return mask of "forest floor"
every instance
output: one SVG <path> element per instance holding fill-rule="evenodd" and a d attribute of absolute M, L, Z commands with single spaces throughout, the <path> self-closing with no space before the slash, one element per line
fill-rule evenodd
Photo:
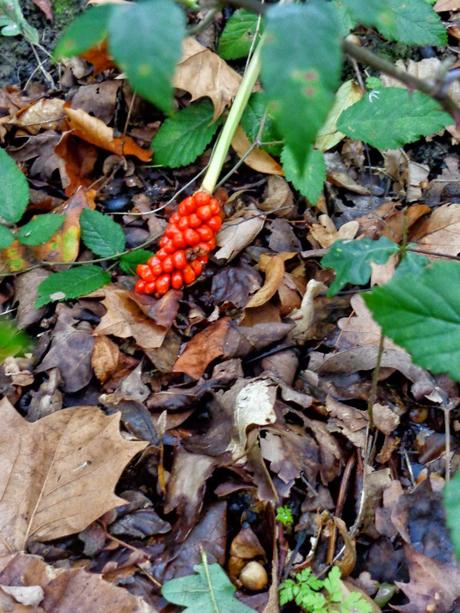
<path fill-rule="evenodd" d="M 434 377 L 412 363 L 407 353 L 386 340 L 378 376 L 373 378 L 379 358 L 380 333 L 357 290 L 347 288 L 331 298 L 325 296 L 334 274 L 320 266 L 320 258 L 337 238 L 386 236 L 399 243 L 406 235 L 423 249 L 457 256 L 460 251 L 460 205 L 459 133 L 453 129 L 385 154 L 346 138 L 327 153 L 327 182 L 315 208 L 284 179 L 274 158 L 250 159 L 238 166 L 238 154 L 231 150 L 221 176 L 233 171 L 221 188 L 226 218 L 218 249 L 200 279 L 187 290 L 171 291 L 160 299 L 133 294 L 134 276 L 107 263 L 113 282 L 83 299 L 35 308 L 36 288 L 51 270 L 38 261 L 63 258 L 48 245 L 25 257 L 29 271 L 2 275 L 0 304 L 33 339 L 33 349 L 23 358 L 7 358 L 0 368 L 0 427 L 9 447 L 5 466 L 16 462 L 12 477 L 17 499 L 31 491 L 40 466 L 52 452 L 49 439 L 63 409 L 72 408 L 82 416 L 67 424 L 97 467 L 83 482 L 70 479 L 60 513 L 71 512 L 73 529 L 50 541 L 43 525 L 28 538 L 26 551 L 0 570 L 0 609 L 19 611 L 172 611 L 159 590 L 170 579 L 192 574 L 205 551 L 208 562 L 220 564 L 237 588 L 237 597 L 254 611 L 269 613 L 278 609 L 278 586 L 292 571 L 307 567 L 323 578 L 335 560 L 348 587 L 374 598 L 374 611 L 460 612 L 460 575 L 445 522 L 442 498 L 448 454 L 452 472 L 460 465 L 459 387 L 445 376 Z M 39 63 L 29 44 L 20 38 L 0 37 L 0 134 L 5 148 L 27 176 L 31 190 L 30 214 L 57 211 L 68 216 L 69 226 L 78 229 L 78 216 L 85 206 L 110 214 L 123 228 L 128 249 L 154 248 L 179 200 L 197 190 L 210 148 L 191 165 L 171 170 L 135 157 L 110 152 L 111 143 L 94 145 L 94 118 L 133 140 L 146 153 L 164 115 L 135 96 L 115 68 L 76 58 L 57 65 L 48 59 L 57 35 L 78 7 L 60 0 L 50 20 L 29 1 L 24 15 L 40 32 Z M 460 61 L 459 46 L 452 45 L 439 56 L 431 46 L 407 52 L 387 43 L 369 42 L 416 74 L 433 75 L 441 59 Z M 31 577 L 29 584 L 44 588 L 48 604 L 30 605 L 7 589 L 24 572 Z M 229 13 L 224 11 L 197 38 L 214 52 L 216 39 Z M 69 133 L 63 103 L 83 113 L 78 134 Z M 373 267 L 372 284 L 391 277 L 395 262 Z M 257 562 L 255 586 L 240 574 L 247 562 Z M 75 450 L 69 441 L 59 451 L 70 465 Z M 76 258 L 89 262 L 93 255 L 82 246 Z M 44 517 L 52 522 L 53 490 Z M 178 106 L 187 106 L 189 95 L 179 91 Z M 373 408 L 373 428 L 369 428 L 369 397 Z M 442 19 L 454 21 L 458 13 L 446 13 Z M 244 63 L 233 62 L 233 68 L 241 73 Z M 110 500 L 114 508 L 100 516 Z"/>

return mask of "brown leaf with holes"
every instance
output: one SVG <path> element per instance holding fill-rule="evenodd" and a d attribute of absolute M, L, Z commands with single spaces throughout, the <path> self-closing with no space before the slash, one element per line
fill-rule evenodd
<path fill-rule="evenodd" d="M 173 372 L 181 372 L 186 374 L 195 379 L 199 379 L 203 374 L 210 363 L 218 357 L 224 355 L 225 351 L 225 341 L 231 322 L 230 318 L 224 317 L 211 324 L 204 330 L 197 334 L 189 341 L 184 350 L 174 365 Z"/>
<path fill-rule="evenodd" d="M 148 350 L 155 349 L 161 346 L 168 330 L 167 328 L 156 324 L 152 319 L 144 314 L 137 304 L 131 292 L 113 285 L 109 285 L 92 295 L 96 297 L 103 296 L 102 303 L 107 310 L 94 332 L 95 335 L 112 335 L 123 338 L 133 337 L 141 348 Z"/>
<path fill-rule="evenodd" d="M 123 439 L 119 432 L 120 413 L 108 417 L 96 407 L 75 407 L 58 411 L 32 424 L 25 421 L 5 397 L 0 403 L 2 422 L 0 438 L 0 529 L 2 536 L 0 543 L 0 555 L 24 550 L 30 540 L 48 541 L 81 531 L 106 512 L 125 502 L 112 492 L 124 468 L 134 455 L 146 447 L 146 442 L 129 442 Z"/>
<path fill-rule="evenodd" d="M 210 97 L 214 105 L 214 119 L 221 115 L 226 107 L 230 104 L 238 89 L 242 77 L 214 52 L 203 46 L 190 36 L 183 40 L 183 55 L 176 68 L 173 80 L 174 87 L 190 92 L 192 101 L 205 97 Z"/>
<path fill-rule="evenodd" d="M 277 254 L 273 256 L 265 254 L 260 255 L 258 266 L 261 271 L 265 273 L 265 280 L 264 284 L 251 298 L 245 308 L 255 308 L 263 305 L 273 297 L 282 283 L 285 272 L 285 261 L 293 258 L 297 254 L 294 252 L 287 252 Z"/>
<path fill-rule="evenodd" d="M 113 129 L 109 127 L 101 120 L 90 115 L 81 109 L 77 110 L 67 107 L 64 110 L 68 123 L 73 135 L 77 136 L 83 140 L 105 150 L 120 156 L 132 155 L 144 162 L 150 161 L 152 156 L 152 152 L 138 146 L 130 136 L 120 137 L 115 137 Z"/>
<path fill-rule="evenodd" d="M 258 146 L 251 150 L 251 144 L 246 134 L 242 128 L 238 126 L 231 144 L 232 147 L 240 159 L 244 159 L 244 163 L 252 169 L 265 174 L 274 175 L 284 175 L 283 170 L 280 164 L 271 156 L 265 151 Z"/>
<path fill-rule="evenodd" d="M 138 596 L 134 596 L 130 592 L 104 580 L 100 574 L 90 573 L 82 568 L 55 568 L 47 564 L 38 556 L 19 553 L 6 559 L 0 574 L 1 610 L 16 613 L 29 611 L 39 613 L 86 613 L 93 610 L 96 602 L 99 610 L 114 613 L 155 613 L 155 609 Z"/>

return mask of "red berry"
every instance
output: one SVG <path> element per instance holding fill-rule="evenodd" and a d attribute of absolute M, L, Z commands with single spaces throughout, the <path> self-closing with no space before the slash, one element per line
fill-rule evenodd
<path fill-rule="evenodd" d="M 211 240 L 207 241 L 208 249 L 210 251 L 214 250 L 216 246 L 216 239 L 213 237 Z"/>
<path fill-rule="evenodd" d="M 205 192 L 198 192 L 194 194 L 194 201 L 196 205 L 196 206 L 200 207 L 200 206 L 208 204 L 211 198 L 210 194 L 209 194 Z"/>
<path fill-rule="evenodd" d="M 209 259 L 207 255 L 201 255 L 197 257 L 197 260 L 202 263 L 205 264 L 207 263 Z"/>
<path fill-rule="evenodd" d="M 160 295 L 164 295 L 169 289 L 170 283 L 170 275 L 168 274 L 163 274 L 156 280 L 155 285 L 156 292 Z"/>
<path fill-rule="evenodd" d="M 187 244 L 184 238 L 184 236 L 182 233 L 177 235 L 173 238 L 173 243 L 176 249 L 184 249 L 187 245 Z"/>
<path fill-rule="evenodd" d="M 158 265 L 161 265 L 161 260 L 157 257 L 159 256 L 151 256 L 147 262 L 147 263 L 151 268 Z"/>
<path fill-rule="evenodd" d="M 177 234 L 180 234 L 180 231 L 177 225 L 171 224 L 169 224 L 165 232 L 165 235 L 169 238 L 173 239 Z"/>
<path fill-rule="evenodd" d="M 157 251 L 156 256 L 159 260 L 164 260 L 164 258 L 168 255 L 166 251 L 163 249 L 161 249 Z"/>
<path fill-rule="evenodd" d="M 196 208 L 196 205 L 192 197 L 187 197 L 179 204 L 178 211 L 179 215 L 184 216 L 190 214 L 194 212 Z"/>
<path fill-rule="evenodd" d="M 197 259 L 193 261 L 192 261 L 190 265 L 198 278 L 199 274 L 200 275 L 203 269 L 203 264 L 199 261 Z"/>
<path fill-rule="evenodd" d="M 137 267 L 137 273 L 140 278 L 148 282 L 153 280 L 154 276 L 149 266 L 145 264 L 139 264 Z"/>
<path fill-rule="evenodd" d="M 156 282 L 154 281 L 147 283 L 145 287 L 145 293 L 148 294 L 153 294 L 156 288 Z"/>
<path fill-rule="evenodd" d="M 177 211 L 173 213 L 170 218 L 169 221 L 171 224 L 176 224 L 176 226 L 181 218 L 178 212 Z"/>
<path fill-rule="evenodd" d="M 222 225 L 222 220 L 220 216 L 218 215 L 214 215 L 207 223 L 207 224 L 214 232 L 218 232 Z"/>
<path fill-rule="evenodd" d="M 136 282 L 134 290 L 138 293 L 141 294 L 145 292 L 145 286 L 146 284 L 144 280 L 140 279 Z"/>
<path fill-rule="evenodd" d="M 183 285 L 183 281 L 182 274 L 180 271 L 176 271 L 172 273 L 171 278 L 171 284 L 172 288 L 176 289 L 180 289 Z"/>
<path fill-rule="evenodd" d="M 186 285 L 189 285 L 194 282 L 196 278 L 196 274 L 191 266 L 186 266 L 182 272 L 182 276 L 184 281 Z"/>
<path fill-rule="evenodd" d="M 215 198 L 211 198 L 209 205 L 211 209 L 213 215 L 216 215 L 220 213 L 220 205 L 219 201 Z"/>
<path fill-rule="evenodd" d="M 169 255 L 163 260 L 162 265 L 162 269 L 164 273 L 171 273 L 174 269 L 173 256 Z"/>
<path fill-rule="evenodd" d="M 170 239 L 165 235 L 163 235 L 159 242 L 160 247 L 163 248 L 165 248 L 164 247 Z"/>
<path fill-rule="evenodd" d="M 201 227 L 197 229 L 198 234 L 200 235 L 200 239 L 203 241 L 208 241 L 214 238 L 214 233 L 212 229 L 208 226 L 206 225 L 202 225 Z"/>
<path fill-rule="evenodd" d="M 212 210 L 210 205 L 204 205 L 198 208 L 196 213 L 199 218 L 203 221 L 206 221 L 210 219 L 213 215 L 214 214 Z"/>
<path fill-rule="evenodd" d="M 188 228 L 184 233 L 184 238 L 187 244 L 193 247 L 193 246 L 197 245 L 200 241 L 200 237 L 198 233 L 193 229 L 192 228 Z"/>
<path fill-rule="evenodd" d="M 189 226 L 189 223 L 188 216 L 183 216 L 185 217 L 181 217 L 178 223 L 178 228 L 182 231 L 186 230 Z"/>
<path fill-rule="evenodd" d="M 187 261 L 186 256 L 184 251 L 180 250 L 175 252 L 172 256 L 173 262 L 176 269 L 179 270 L 183 269 L 187 265 Z"/>
<path fill-rule="evenodd" d="M 190 228 L 194 228 L 195 229 L 199 227 L 202 223 L 202 221 L 198 216 L 197 214 L 193 213 L 188 218 L 188 223 Z"/>
<path fill-rule="evenodd" d="M 206 254 L 209 252 L 209 248 L 207 242 L 203 242 L 205 241 L 198 243 L 197 247 L 200 253 L 205 254 Z"/>
<path fill-rule="evenodd" d="M 167 238 L 167 242 L 162 246 L 166 254 L 171 254 L 175 252 L 176 251 L 176 247 L 171 239 Z"/>

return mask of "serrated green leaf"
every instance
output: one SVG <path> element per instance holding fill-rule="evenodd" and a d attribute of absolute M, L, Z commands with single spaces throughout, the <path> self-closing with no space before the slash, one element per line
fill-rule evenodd
<path fill-rule="evenodd" d="M 0 364 L 9 356 L 23 355 L 31 346 L 31 340 L 25 332 L 19 330 L 12 321 L 5 319 L 0 319 Z"/>
<path fill-rule="evenodd" d="M 37 246 L 46 243 L 54 235 L 64 222 L 66 216 L 55 214 L 44 214 L 39 216 L 38 216 L 22 227 L 17 233 L 18 240 L 23 244 L 29 246 Z"/>
<path fill-rule="evenodd" d="M 110 282 L 110 275 L 101 268 L 93 265 L 83 265 L 78 267 L 52 274 L 43 281 L 38 287 L 38 296 L 36 302 L 36 307 L 39 308 L 51 302 L 74 299 L 92 292 L 96 290 Z"/>
<path fill-rule="evenodd" d="M 107 37 L 108 31 L 108 23 L 113 10 L 119 10 L 111 4 L 107 4 L 90 8 L 75 18 L 59 38 L 53 53 L 53 57 L 57 60 L 66 57 L 70 57 L 80 55 L 92 47 L 100 43 Z"/>
<path fill-rule="evenodd" d="M 145 0 L 144 2 L 121 5 L 113 13 L 109 23 L 109 51 L 125 74 L 136 92 L 166 113 L 171 110 L 173 93 L 171 81 L 177 64 L 181 56 L 182 42 L 185 35 L 185 18 L 181 9 L 171 0 Z"/>
<path fill-rule="evenodd" d="M 308 199 L 311 204 L 315 205 L 321 195 L 326 177 L 326 165 L 323 153 L 317 150 L 311 150 L 302 173 L 299 172 L 298 167 L 292 154 L 288 147 L 284 147 L 281 158 L 285 178 L 292 183 L 297 190 Z"/>
<path fill-rule="evenodd" d="M 460 532 L 459 528 L 460 524 L 460 470 L 458 470 L 450 482 L 445 485 L 444 492 L 444 503 L 446 514 L 446 520 L 449 528 L 457 559 L 460 560 Z"/>
<path fill-rule="evenodd" d="M 260 140 L 264 143 L 270 143 L 276 141 L 280 141 L 280 136 L 276 128 L 274 120 L 269 111 L 266 97 L 263 92 L 257 92 L 252 94 L 245 109 L 241 119 L 241 124 L 250 142 L 254 142 L 258 135 L 261 123 L 265 115 L 262 135 Z M 281 154 L 282 148 L 282 143 L 270 145 L 264 145 L 260 147 L 270 154 L 277 157 Z"/>
<path fill-rule="evenodd" d="M 371 263 L 384 264 L 391 255 L 398 252 L 398 246 L 384 236 L 375 241 L 368 238 L 358 240 L 344 240 L 336 241 L 330 248 L 328 252 L 321 260 L 321 265 L 326 268 L 331 268 L 335 270 L 336 274 L 336 278 L 329 288 L 328 295 L 333 296 L 344 286 L 348 283 L 356 285 L 363 285 L 368 283 L 371 275 Z"/>
<path fill-rule="evenodd" d="M 0 148 L 0 183 L 1 187 L 0 194 L 0 217 L 11 223 L 15 223 L 20 220 L 29 202 L 29 187 L 25 176 L 19 169 L 14 161 L 4 150 Z"/>
<path fill-rule="evenodd" d="M 401 260 L 396 270 L 395 275 L 401 276 L 407 274 L 416 274 L 420 272 L 429 265 L 430 261 L 427 257 L 413 252 L 408 251 Z"/>
<path fill-rule="evenodd" d="M 100 212 L 89 209 L 84 209 L 81 214 L 80 219 L 80 224 L 83 243 L 97 255 L 101 257 L 109 257 L 123 252 L 125 248 L 125 236 L 123 230 L 120 225 L 113 221 L 111 217 Z"/>
<path fill-rule="evenodd" d="M 178 578 L 166 582 L 161 589 L 162 596 L 170 602 L 185 607 L 184 613 L 255 613 L 253 609 L 249 608 L 234 597 L 235 588 L 221 567 L 217 564 L 208 564 L 209 582 L 207 578 L 203 564 L 193 567 L 197 574 Z"/>
<path fill-rule="evenodd" d="M 386 38 L 407 44 L 422 45 L 445 45 L 447 41 L 446 30 L 439 16 L 425 0 L 384 0 L 343 0 L 351 15 L 359 23 L 376 27 Z"/>
<path fill-rule="evenodd" d="M 332 0 L 335 7 L 338 21 L 340 29 L 340 33 L 342 37 L 346 37 L 354 27 L 355 21 L 352 17 L 348 8 L 346 5 L 346 0 Z"/>
<path fill-rule="evenodd" d="M 153 252 L 140 248 L 128 253 L 121 256 L 119 262 L 120 269 L 124 272 L 128 274 L 135 274 L 137 265 L 146 263 L 149 258 L 153 256 Z"/>
<path fill-rule="evenodd" d="M 15 238 L 14 234 L 12 233 L 10 229 L 2 225 L 0 225 L 0 250 L 6 249 L 7 248 L 14 242 Z"/>
<path fill-rule="evenodd" d="M 314 143 L 318 132 L 324 122 L 333 103 L 335 91 L 339 83 L 341 67 L 340 29 L 333 5 L 315 0 L 306 5 L 274 6 L 267 11 L 266 22 L 266 41 L 262 49 L 262 78 L 268 98 L 272 104 L 272 111 L 279 131 L 294 157 L 300 169 L 304 167 L 310 148 Z"/>
<path fill-rule="evenodd" d="M 194 161 L 204 151 L 214 135 L 221 120 L 213 121 L 214 107 L 210 100 L 206 99 L 199 102 L 191 104 L 184 109 L 176 113 L 170 118 L 165 120 L 152 141 L 152 145 L 156 163 L 173 168 L 186 165 Z"/>
<path fill-rule="evenodd" d="M 381 287 L 377 287 L 365 295 L 364 299 L 376 322 L 381 326 L 384 333 L 410 353 L 414 362 L 436 374 L 447 374 L 455 380 L 460 380 L 460 311 L 458 307 L 460 303 L 460 264 L 452 262 L 438 262 L 427 267 L 419 273 L 393 277 L 390 282 Z"/>
<path fill-rule="evenodd" d="M 453 122 L 450 115 L 442 110 L 441 106 L 433 99 L 420 92 L 410 92 L 406 89 L 389 87 L 374 91 L 367 94 L 358 102 L 344 111 L 338 121 L 337 127 L 348 136 L 354 139 L 363 141 L 378 149 L 395 149 L 417 140 L 421 137 L 431 135 Z"/>
<path fill-rule="evenodd" d="M 258 16 L 255 14 L 244 9 L 237 9 L 227 22 L 221 35 L 218 47 L 218 52 L 221 57 L 226 60 L 234 60 L 246 57 L 249 52 L 255 36 L 257 25 Z M 260 34 L 261 28 L 258 29 Z"/>

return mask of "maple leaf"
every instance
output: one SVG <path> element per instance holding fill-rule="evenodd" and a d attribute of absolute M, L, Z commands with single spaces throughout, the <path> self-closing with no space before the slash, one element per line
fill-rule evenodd
<path fill-rule="evenodd" d="M 112 492 L 125 466 L 135 454 L 145 448 L 146 442 L 124 441 L 119 432 L 120 412 L 108 417 L 95 406 L 73 407 L 56 412 L 32 424 L 21 417 L 5 397 L 0 403 L 2 422 L 0 445 L 0 555 L 23 550 L 30 539 L 46 541 L 81 531 L 107 511 L 126 502 Z"/>

